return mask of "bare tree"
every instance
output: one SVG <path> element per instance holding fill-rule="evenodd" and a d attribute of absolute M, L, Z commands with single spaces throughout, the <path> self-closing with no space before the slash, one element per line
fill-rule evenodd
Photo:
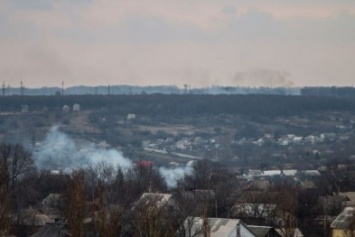
<path fill-rule="evenodd" d="M 174 237 L 178 228 L 177 216 L 178 212 L 178 206 L 175 205 L 175 202 L 164 202 L 161 195 L 150 195 L 145 198 L 140 200 L 134 205 L 132 213 L 132 223 L 134 228 L 137 235 L 141 237 Z"/>
<path fill-rule="evenodd" d="M 6 173 L 8 174 L 9 178 L 8 180 L 10 189 L 14 190 L 19 179 L 24 177 L 27 174 L 34 170 L 34 163 L 30 152 L 25 149 L 22 145 L 17 144 L 13 145 L 14 144 L 0 144 L 0 157 L 1 163 Z"/>
<path fill-rule="evenodd" d="M 68 188 L 67 198 L 67 202 L 65 214 L 68 224 L 69 230 L 73 236 L 80 237 L 84 237 L 84 227 L 83 223 L 85 211 L 85 200 L 84 179 L 84 175 L 83 171 L 74 171 L 72 176 L 73 176 Z"/>
<path fill-rule="evenodd" d="M 10 212 L 10 197 L 8 183 L 8 177 L 6 172 L 2 166 L 0 166 L 0 236 L 6 236 L 9 230 L 11 225 Z"/>
<path fill-rule="evenodd" d="M 104 188 L 102 182 L 99 182 L 98 187 L 98 209 L 96 213 L 94 213 L 94 222 L 95 230 L 98 234 L 100 236 L 112 237 L 119 236 L 122 230 L 123 224 L 123 217 L 124 211 L 120 206 L 112 204 L 113 205 L 108 205 L 106 197 Z"/>
<path fill-rule="evenodd" d="M 185 175 L 182 179 L 178 180 L 178 185 L 177 185 L 180 190 L 212 190 L 215 194 L 215 205 L 209 205 L 214 207 L 213 214 L 209 216 L 220 217 L 227 217 L 230 215 L 230 211 L 232 207 L 235 203 L 238 195 L 238 188 L 232 189 L 229 187 L 238 187 L 238 182 L 235 175 L 228 173 L 219 163 L 215 163 L 207 160 L 202 160 L 194 163 L 193 170 L 192 174 Z"/>
<path fill-rule="evenodd" d="M 280 210 L 277 215 L 279 222 L 278 224 L 282 233 L 284 237 L 294 237 L 295 234 L 297 230 L 297 226 L 296 209 L 298 204 L 297 195 L 296 191 L 290 188 L 290 185 L 285 184 L 287 185 L 283 186 L 280 186 L 278 192 L 279 190 L 279 195 L 277 201 L 277 205 Z"/>
<path fill-rule="evenodd" d="M 35 170 L 32 157 L 30 152 L 25 149 L 22 145 L 16 144 L 0 144 L 0 165 L 3 171 L 7 177 L 6 180 L 8 189 L 11 199 L 9 205 L 12 209 L 16 211 L 17 220 L 17 224 L 21 223 L 20 222 L 21 216 L 21 210 L 24 205 L 24 201 L 22 193 L 23 187 L 17 185 L 23 180 L 33 171 Z"/>
<path fill-rule="evenodd" d="M 137 199 L 142 193 L 147 192 L 163 192 L 167 190 L 167 186 L 165 180 L 157 169 L 151 166 L 135 165 L 127 171 L 126 178 L 126 184 L 131 196 L 131 200 Z"/>

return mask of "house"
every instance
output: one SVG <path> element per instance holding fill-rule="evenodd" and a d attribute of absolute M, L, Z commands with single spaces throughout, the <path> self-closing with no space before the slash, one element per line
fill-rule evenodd
<path fill-rule="evenodd" d="M 21 105 L 21 111 L 22 113 L 26 113 L 29 112 L 29 106 L 27 105 Z"/>
<path fill-rule="evenodd" d="M 340 191 L 339 196 L 342 196 L 347 197 L 348 201 L 346 201 L 345 205 L 348 206 L 355 206 L 355 192 L 341 192 Z"/>
<path fill-rule="evenodd" d="M 346 207 L 336 218 L 331 224 L 332 233 L 332 237 L 336 237 L 353 236 L 355 233 L 355 217 L 354 212 L 355 214 L 355 208 L 353 207 Z"/>
<path fill-rule="evenodd" d="M 127 120 L 132 120 L 136 119 L 136 114 L 128 114 L 127 116 Z"/>
<path fill-rule="evenodd" d="M 176 221 L 180 214 L 180 209 L 171 194 L 155 193 L 143 193 L 139 200 L 134 203 L 131 209 L 131 216 L 135 222 L 135 228 L 137 228 L 141 236 L 149 236 L 145 233 L 152 233 L 152 231 L 161 231 L 167 228 L 174 233 L 178 230 L 180 224 Z"/>
<path fill-rule="evenodd" d="M 211 201 L 215 200 L 215 192 L 212 190 L 191 190 L 187 191 L 182 191 L 181 195 L 185 198 L 187 199 L 194 200 L 201 202 L 206 200 Z"/>
<path fill-rule="evenodd" d="M 218 206 L 216 196 L 214 191 L 212 190 L 186 190 L 184 191 L 180 191 L 174 194 L 174 196 L 179 203 L 179 206 L 184 210 L 189 210 L 190 215 L 199 216 L 203 215 L 204 214 L 209 213 L 209 215 L 216 216 L 217 214 L 217 208 Z"/>
<path fill-rule="evenodd" d="M 289 169 L 291 170 L 283 170 L 281 171 L 284 176 L 295 176 L 297 174 L 297 170 L 293 169 Z"/>
<path fill-rule="evenodd" d="M 195 237 L 206 237 L 204 236 L 213 237 L 257 237 L 241 220 L 237 219 L 212 218 L 191 217 L 187 217 L 184 222 L 183 227 L 178 236 Z"/>
<path fill-rule="evenodd" d="M 58 193 L 50 193 L 47 197 L 42 200 L 42 204 L 45 205 L 54 206 L 58 206 L 59 201 L 62 197 L 62 195 Z"/>
<path fill-rule="evenodd" d="M 244 220 L 248 220 L 248 223 L 259 224 L 265 224 L 270 225 L 268 224 L 279 222 L 277 219 L 278 219 L 278 215 L 280 211 L 277 207 L 277 205 L 275 204 L 259 203 L 238 203 L 233 206 L 232 211 L 232 216 L 234 217 L 241 218 Z"/>
<path fill-rule="evenodd" d="M 300 186 L 302 189 L 307 190 L 316 190 L 318 189 L 315 183 L 314 182 L 309 180 L 304 180 L 306 181 L 301 181 Z"/>
<path fill-rule="evenodd" d="M 349 201 L 348 197 L 347 196 L 337 195 L 329 195 L 325 196 L 321 196 L 318 201 L 318 202 L 322 211 L 323 209 L 327 215 L 337 216 L 336 215 L 342 210 L 346 207 L 346 205 Z"/>
<path fill-rule="evenodd" d="M 62 109 L 63 113 L 69 113 L 70 109 L 71 108 L 67 105 L 64 105 Z"/>
<path fill-rule="evenodd" d="M 256 190 L 265 191 L 270 190 L 268 189 L 272 186 L 271 185 L 270 181 L 263 179 L 259 179 L 261 180 L 256 180 L 252 181 L 250 186 L 249 189 L 250 190 Z"/>
<path fill-rule="evenodd" d="M 30 236 L 32 237 L 69 237 L 71 236 L 68 231 L 67 228 L 66 224 L 62 223 L 52 223 L 44 225 L 41 229 L 37 230 L 39 231 Z"/>
<path fill-rule="evenodd" d="M 248 228 L 258 237 L 281 237 L 281 236 L 273 227 L 267 226 L 261 226 L 251 225 L 247 225 Z"/>
<path fill-rule="evenodd" d="M 26 229 L 26 232 L 30 234 L 34 233 L 47 224 L 54 223 L 55 221 L 54 219 L 45 214 L 41 211 L 30 206 L 30 207 L 19 211 L 18 213 L 14 213 L 11 215 L 13 222 L 19 225 L 17 226 L 21 226 Z"/>
<path fill-rule="evenodd" d="M 77 103 L 76 102 L 73 106 L 73 112 L 79 112 L 80 110 L 80 105 Z"/>
<path fill-rule="evenodd" d="M 263 172 L 264 171 L 260 170 L 249 169 L 247 174 L 243 174 L 243 179 L 250 180 L 257 178 L 260 178 L 262 176 Z"/>
<path fill-rule="evenodd" d="M 40 205 L 38 205 L 40 210 L 45 214 L 49 216 L 50 218 L 55 219 L 60 217 L 62 213 L 62 211 L 60 207 L 62 206 L 64 201 L 64 197 L 61 194 L 57 193 L 50 193 L 48 196 L 41 201 Z"/>
<path fill-rule="evenodd" d="M 266 177 L 278 176 L 282 175 L 282 174 L 281 170 L 266 170 L 262 172 L 261 176 L 268 176 Z"/>
<path fill-rule="evenodd" d="M 287 228 L 289 229 L 283 228 L 278 228 L 274 230 L 282 237 L 304 237 L 304 236 L 301 231 L 297 228 Z"/>
<path fill-rule="evenodd" d="M 143 193 L 139 200 L 134 203 L 132 207 L 132 210 L 138 210 L 149 209 L 162 210 L 162 209 L 170 211 L 176 210 L 179 208 L 172 195 L 173 194 L 153 193 Z"/>
<path fill-rule="evenodd" d="M 320 176 L 320 172 L 317 170 L 301 170 L 303 171 L 299 171 L 299 173 L 307 176 Z"/>

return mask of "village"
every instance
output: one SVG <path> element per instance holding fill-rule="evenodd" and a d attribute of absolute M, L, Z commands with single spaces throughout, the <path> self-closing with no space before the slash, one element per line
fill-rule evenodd
<path fill-rule="evenodd" d="M 0 152 L 3 166 L 11 169 L 1 169 L 2 180 L 1 189 L 3 208 L 1 229 L 10 236 L 145 236 L 212 237 L 216 236 L 255 237 L 279 236 L 288 237 L 314 236 L 335 237 L 349 235 L 354 227 L 355 197 L 355 170 L 353 145 L 355 116 L 346 111 L 314 111 L 299 115 L 280 115 L 274 116 L 222 113 L 208 115 L 192 114 L 167 116 L 164 109 L 156 105 L 160 112 L 151 114 L 150 110 L 137 113 L 129 104 L 119 107 L 120 111 L 109 108 L 92 108 L 78 97 L 49 97 L 48 102 L 56 101 L 54 106 L 33 103 L 22 103 L 7 111 L 3 108 L 0 126 L 2 130 Z M 95 101 L 110 99 L 126 99 L 137 105 L 135 97 L 94 97 Z M 148 105 L 142 103 L 138 110 Z M 12 162 L 25 159 L 23 163 Z"/>
<path fill-rule="evenodd" d="M 230 236 L 240 237 L 244 236 L 257 237 L 279 236 L 286 237 L 321 236 L 347 236 L 354 229 L 355 194 L 352 183 L 355 174 L 353 164 L 333 164 L 322 170 L 248 170 L 246 174 L 236 175 L 228 171 L 228 167 L 204 160 L 199 160 L 194 164 L 192 173 L 188 173 L 173 187 L 168 188 L 151 162 L 139 162 L 127 171 L 117 170 L 102 163 L 89 169 L 77 170 L 70 174 L 59 172 L 39 173 L 40 186 L 47 187 L 47 191 L 39 191 L 47 196 L 27 207 L 23 206 L 16 215 L 12 217 L 23 232 L 21 236 L 77 236 L 75 230 L 87 236 L 140 236 L 140 232 L 147 236 L 177 236 L 181 237 Z M 29 196 L 24 200 L 33 198 Z"/>

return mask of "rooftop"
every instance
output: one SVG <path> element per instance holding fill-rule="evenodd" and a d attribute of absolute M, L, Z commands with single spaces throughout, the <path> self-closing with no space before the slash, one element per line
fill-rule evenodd
<path fill-rule="evenodd" d="M 354 212 L 355 214 L 355 208 L 353 207 L 346 207 L 336 218 L 331 224 L 331 228 L 338 229 L 348 229 L 351 225 L 355 226 L 355 217 Z"/>

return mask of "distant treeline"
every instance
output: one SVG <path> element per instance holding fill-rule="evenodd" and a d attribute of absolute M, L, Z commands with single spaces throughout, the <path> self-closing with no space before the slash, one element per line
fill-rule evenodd
<path fill-rule="evenodd" d="M 343 97 L 355 97 L 355 88 L 353 87 L 306 87 L 301 89 L 301 95 L 305 95 L 322 96 Z"/>
<path fill-rule="evenodd" d="M 277 87 L 273 88 L 267 87 L 258 87 L 254 88 L 248 87 L 216 86 L 201 88 L 190 88 L 187 86 L 183 88 L 180 88 L 176 86 L 143 86 L 121 85 L 116 85 L 112 86 L 108 85 L 109 86 L 78 86 L 65 88 L 53 87 L 31 88 L 19 87 L 21 88 L 2 87 L 2 96 L 24 95 L 28 96 L 49 95 L 127 95 L 150 94 L 170 94 L 181 95 L 185 94 L 204 95 L 221 95 L 252 94 L 275 95 L 301 95 L 324 96 L 342 97 L 355 96 L 355 87 L 315 87 L 293 88 Z"/>
<path fill-rule="evenodd" d="M 75 103 L 79 104 L 82 110 L 97 110 L 106 111 L 122 115 L 133 113 L 141 115 L 156 116 L 176 116 L 213 115 L 225 114 L 232 115 L 250 115 L 271 116 L 294 115 L 300 114 L 305 112 L 320 111 L 344 111 L 355 112 L 355 97 L 302 96 L 264 95 L 171 95 L 156 94 L 149 95 L 142 94 L 140 95 L 92 95 L 60 96 L 6 96 L 0 97 L 0 108 L 2 112 L 20 112 L 23 104 L 29 106 L 29 112 L 41 111 L 56 112 L 61 113 L 64 105 L 67 105 L 72 108 Z"/>
<path fill-rule="evenodd" d="M 40 95 L 126 95 L 149 94 L 191 94 L 198 95 L 205 94 L 209 95 L 224 94 L 257 94 L 280 95 L 300 95 L 300 88 L 287 88 L 277 87 L 279 88 L 262 87 L 254 88 L 248 87 L 216 86 L 200 88 L 191 88 L 186 85 L 183 89 L 176 86 L 143 86 L 121 85 L 109 85 L 107 86 L 79 86 L 64 88 L 54 87 L 32 88 L 19 87 L 21 88 L 2 87 L 2 95 L 8 96 L 11 95 L 33 95 L 31 96 Z"/>

